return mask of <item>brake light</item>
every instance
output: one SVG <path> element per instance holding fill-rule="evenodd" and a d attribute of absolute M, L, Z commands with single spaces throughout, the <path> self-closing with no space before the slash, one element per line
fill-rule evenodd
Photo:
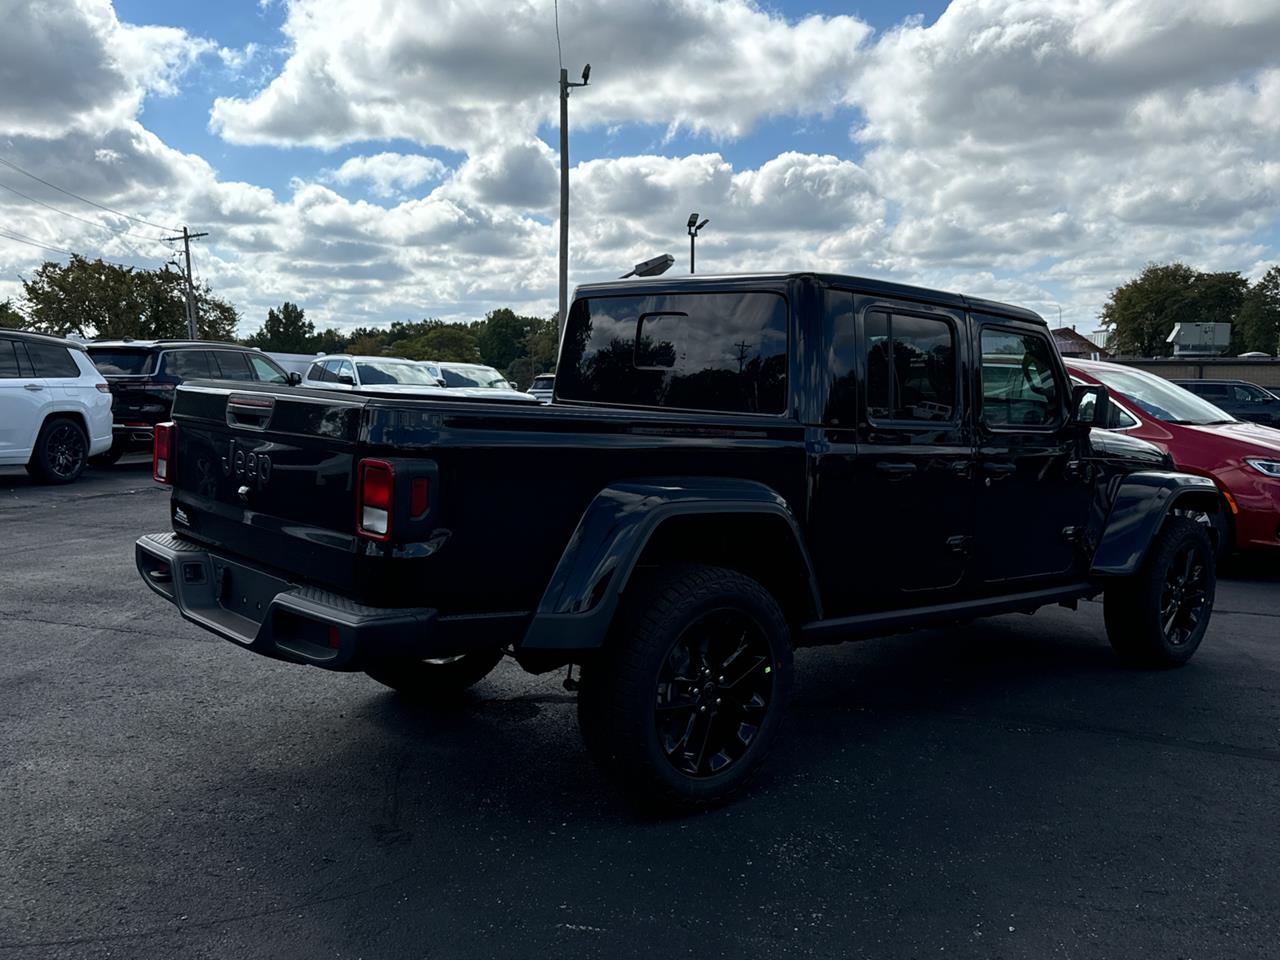
<path fill-rule="evenodd" d="M 109 384 L 105 382 L 100 383 L 96 383 L 95 386 L 98 391 L 104 393 L 110 393 L 111 389 Z"/>
<path fill-rule="evenodd" d="M 391 537 L 391 522 L 394 482 L 394 471 L 391 464 L 381 460 L 365 459 L 360 462 L 358 469 L 357 498 L 357 534 L 381 542 L 389 541 Z"/>
<path fill-rule="evenodd" d="M 158 482 L 166 484 L 172 484 L 172 458 L 175 446 L 176 434 L 176 424 L 172 422 L 164 422 L 155 425 L 153 437 L 153 479 Z"/>

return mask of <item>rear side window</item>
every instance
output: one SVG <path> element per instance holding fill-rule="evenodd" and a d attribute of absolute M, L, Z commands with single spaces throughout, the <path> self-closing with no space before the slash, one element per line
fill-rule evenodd
<path fill-rule="evenodd" d="M 254 376 L 248 364 L 245 354 L 239 351 L 212 351 L 212 356 L 216 364 L 221 379 L 232 380 L 253 380 Z"/>
<path fill-rule="evenodd" d="M 1046 337 L 1033 334 L 984 327 L 981 334 L 983 410 L 983 421 L 994 427 L 1042 426 L 1055 424 L 1060 417 L 1061 403 L 1052 350 Z"/>
<path fill-rule="evenodd" d="M 866 315 L 864 330 L 864 347 L 866 359 L 866 389 L 868 418 L 873 421 L 951 421 L 956 414 L 956 363 L 955 335 L 951 324 L 943 320 L 905 314 L 873 311 Z"/>
<path fill-rule="evenodd" d="M 1221 399 L 1228 399 L 1229 393 L 1227 386 L 1222 384 L 1192 384 L 1189 389 L 1201 396 L 1208 398 Z"/>
<path fill-rule="evenodd" d="M 180 379 L 217 379 L 219 374 L 208 351 L 200 350 L 179 350 L 169 352 L 165 358 L 165 372 Z"/>
<path fill-rule="evenodd" d="M 700 293 L 578 299 L 571 310 L 555 387 L 559 398 L 612 404 L 779 415 L 786 411 L 787 309 L 785 298 L 775 293 L 750 292 L 746 293 Z"/>
<path fill-rule="evenodd" d="M 151 373 L 154 354 L 146 350 L 103 348 L 90 348 L 88 352 L 91 360 L 103 375 L 144 375 Z"/>
<path fill-rule="evenodd" d="M 21 374 L 15 342 L 7 339 L 0 339 L 0 378 L 19 378 Z"/>
<path fill-rule="evenodd" d="M 32 341 L 26 344 L 28 355 L 33 365 L 36 377 L 49 378 L 77 378 L 82 374 L 68 348 L 55 344 Z"/>

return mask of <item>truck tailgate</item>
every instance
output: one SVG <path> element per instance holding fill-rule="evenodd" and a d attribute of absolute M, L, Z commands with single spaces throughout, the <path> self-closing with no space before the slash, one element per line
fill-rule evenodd
<path fill-rule="evenodd" d="M 178 391 L 173 414 L 177 425 L 171 510 L 174 531 L 205 544 L 277 569 L 291 578 L 349 592 L 354 586 L 356 557 L 354 471 L 364 398 L 276 388 L 228 389 L 197 384 L 184 386 Z"/>

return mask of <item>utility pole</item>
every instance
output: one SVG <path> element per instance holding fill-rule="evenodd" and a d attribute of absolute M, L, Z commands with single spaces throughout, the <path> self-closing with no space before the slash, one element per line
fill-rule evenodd
<path fill-rule="evenodd" d="M 558 339 L 563 336 L 567 315 L 568 224 L 569 201 L 568 106 L 569 88 L 587 86 L 590 74 L 590 63 L 583 70 L 581 83 L 568 82 L 568 71 L 564 68 L 560 68 L 560 165 L 561 171 L 560 194 L 559 272 L 559 306 Z"/>
<path fill-rule="evenodd" d="M 197 328 L 197 309 L 192 276 L 192 266 L 190 246 L 190 240 L 208 236 L 207 232 L 193 234 L 189 232 L 188 227 L 184 225 L 181 237 L 162 238 L 167 242 L 173 242 L 179 239 L 183 240 L 184 246 L 186 286 L 186 315 L 189 338 L 193 340 L 199 339 Z"/>

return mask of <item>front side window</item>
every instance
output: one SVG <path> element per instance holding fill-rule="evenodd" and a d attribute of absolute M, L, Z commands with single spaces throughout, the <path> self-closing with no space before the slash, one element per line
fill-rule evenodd
<path fill-rule="evenodd" d="M 165 363 L 166 373 L 184 380 L 191 379 L 210 379 L 219 377 L 211 361 L 211 357 L 208 351 L 200 350 L 179 350 L 171 352 L 166 356 Z"/>
<path fill-rule="evenodd" d="M 311 381 L 323 382 L 328 379 L 327 372 L 325 366 L 322 362 L 314 362 L 308 370 L 306 378 Z"/>
<path fill-rule="evenodd" d="M 1044 426 L 1058 423 L 1061 412 L 1061 400 L 1052 349 L 1047 338 L 1038 335 L 984 327 L 981 336 L 983 421 L 993 427 Z"/>
<path fill-rule="evenodd" d="M 282 370 L 261 356 L 251 354 L 247 356 L 255 379 L 269 383 L 284 384 L 288 383 L 288 378 Z"/>
<path fill-rule="evenodd" d="M 873 310 L 865 316 L 863 342 L 866 359 L 866 397 L 868 417 L 873 421 L 951 421 L 956 414 L 956 356 L 954 331 L 950 323 L 940 319 Z"/>
<path fill-rule="evenodd" d="M 1240 402 L 1253 403 L 1266 402 L 1273 398 L 1260 388 L 1249 385 L 1239 385 L 1233 387 L 1236 400 Z"/>
<path fill-rule="evenodd" d="M 220 373 L 220 378 L 228 380 L 250 380 L 254 379 L 252 372 L 247 363 L 245 354 L 234 351 L 215 351 L 212 355 L 215 360 Z"/>
<path fill-rule="evenodd" d="M 787 409 L 787 302 L 780 294 L 759 292 L 724 292 L 588 298 L 576 300 L 571 310 L 556 382 L 557 396 L 562 399 L 653 407 L 780 415 Z"/>
<path fill-rule="evenodd" d="M 27 345 L 27 352 L 35 371 L 35 376 L 45 378 L 79 378 L 80 371 L 68 348 L 57 344 L 31 341 Z"/>

